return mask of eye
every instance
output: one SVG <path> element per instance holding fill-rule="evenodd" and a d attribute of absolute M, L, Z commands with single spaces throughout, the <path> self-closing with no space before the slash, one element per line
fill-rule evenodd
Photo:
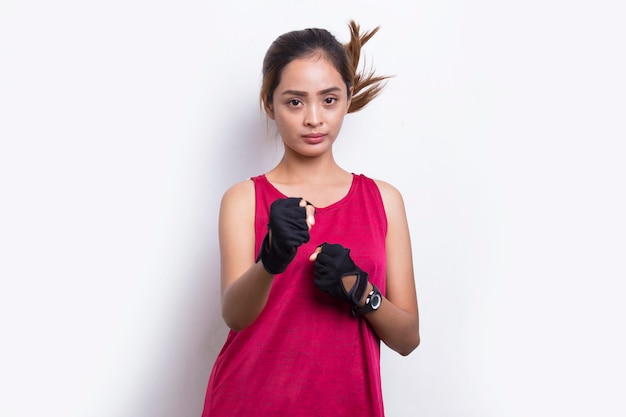
<path fill-rule="evenodd" d="M 324 103 L 327 104 L 334 104 L 337 100 L 337 98 L 333 97 L 328 97 L 324 99 Z"/>
<path fill-rule="evenodd" d="M 291 99 L 287 102 L 289 106 L 296 107 L 300 106 L 303 103 L 300 100 L 296 99 Z"/>

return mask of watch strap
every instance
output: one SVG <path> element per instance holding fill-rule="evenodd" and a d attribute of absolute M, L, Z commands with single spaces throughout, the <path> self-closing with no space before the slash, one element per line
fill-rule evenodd
<path fill-rule="evenodd" d="M 379 290 L 376 286 L 372 284 L 372 290 L 368 294 L 365 301 L 365 305 L 362 307 L 353 307 L 352 312 L 354 316 L 367 314 L 377 310 L 382 302 L 382 296 Z M 371 301 L 374 300 L 374 303 Z"/>

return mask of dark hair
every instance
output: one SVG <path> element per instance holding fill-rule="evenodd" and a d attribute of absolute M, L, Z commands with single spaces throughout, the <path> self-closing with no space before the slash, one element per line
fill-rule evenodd
<path fill-rule="evenodd" d="M 318 54 L 326 59 L 335 67 L 346 84 L 349 98 L 352 90 L 353 96 L 348 112 L 355 112 L 362 109 L 378 95 L 384 87 L 383 81 L 390 77 L 384 76 L 375 76 L 373 69 L 366 73 L 357 72 L 362 46 L 378 31 L 379 27 L 361 34 L 359 25 L 352 20 L 349 24 L 351 35 L 350 42 L 343 46 L 331 33 L 324 29 L 311 28 L 286 33 L 280 36 L 272 43 L 265 56 L 262 70 L 263 78 L 260 96 L 261 102 L 266 111 L 270 109 L 273 99 L 273 93 L 280 82 L 280 78 L 283 70 L 289 63 L 296 59 Z"/>

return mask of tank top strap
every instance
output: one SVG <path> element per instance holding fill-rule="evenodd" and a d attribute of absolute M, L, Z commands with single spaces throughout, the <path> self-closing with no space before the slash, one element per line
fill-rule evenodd
<path fill-rule="evenodd" d="M 363 220 L 369 222 L 370 227 L 378 229 L 382 231 L 383 237 L 387 232 L 387 218 L 381 193 L 378 186 L 374 180 L 362 174 L 357 174 L 355 178 L 354 192 L 352 194 L 350 201 L 354 214 L 358 216 L 363 216 Z M 357 210 L 358 207 L 363 207 L 363 210 Z"/>

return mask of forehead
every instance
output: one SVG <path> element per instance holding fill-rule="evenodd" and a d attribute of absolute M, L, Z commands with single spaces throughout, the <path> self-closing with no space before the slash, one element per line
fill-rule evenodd
<path fill-rule="evenodd" d="M 283 69 L 277 90 L 319 91 L 334 87 L 345 89 L 346 87 L 339 72 L 327 59 L 317 56 L 301 58 L 296 59 L 290 63 Z"/>

